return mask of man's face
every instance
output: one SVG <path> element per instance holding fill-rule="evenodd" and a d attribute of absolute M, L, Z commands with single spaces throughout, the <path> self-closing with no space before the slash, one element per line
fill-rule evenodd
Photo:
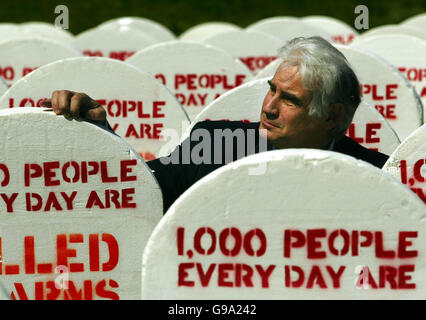
<path fill-rule="evenodd" d="M 303 85 L 298 66 L 285 65 L 281 64 L 271 81 L 269 81 L 270 89 L 264 99 L 260 119 L 260 129 L 267 129 L 267 139 L 277 148 L 320 148 L 327 147 L 329 142 L 328 131 L 325 126 L 325 119 L 312 117 L 308 115 L 309 111 L 308 107 L 312 99 L 312 92 L 306 89 Z"/>

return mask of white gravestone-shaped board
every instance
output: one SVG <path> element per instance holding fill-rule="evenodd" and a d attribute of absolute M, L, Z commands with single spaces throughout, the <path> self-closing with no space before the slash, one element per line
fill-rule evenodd
<path fill-rule="evenodd" d="M 426 31 L 423 30 L 417 27 L 412 26 L 408 25 L 400 25 L 397 24 L 393 25 L 385 25 L 376 27 L 365 32 L 358 38 L 355 42 L 360 39 L 363 39 L 372 36 L 377 36 L 389 34 L 393 35 L 394 34 L 403 34 L 420 38 L 426 41 Z"/>
<path fill-rule="evenodd" d="M 308 149 L 288 149 L 257 154 L 226 165 L 204 177 L 186 191 L 171 207 L 152 233 L 143 253 L 142 282 L 142 299 L 386 299 L 422 299 L 426 293 L 425 278 L 426 259 L 424 255 L 426 232 L 424 217 L 426 209 L 423 203 L 407 188 L 377 168 L 348 156 L 328 151 Z"/>
<path fill-rule="evenodd" d="M 388 173 L 405 185 L 407 185 L 411 190 L 417 194 L 422 201 L 426 204 L 426 128 L 426 124 L 424 124 L 403 141 L 397 149 L 392 153 L 382 169 L 384 171 Z"/>
<path fill-rule="evenodd" d="M 210 37 L 214 35 L 229 31 L 237 30 L 241 30 L 242 28 L 234 24 L 226 22 L 206 22 L 192 27 L 188 29 L 179 36 L 179 40 L 197 41 L 201 42 Z"/>
<path fill-rule="evenodd" d="M 370 52 L 360 49 L 339 45 L 334 46 L 345 55 L 358 78 L 361 84 L 361 91 L 364 101 L 374 106 L 386 119 L 398 135 L 399 139 L 403 139 L 420 126 L 423 120 L 423 108 L 419 97 L 411 84 L 396 68 L 380 57 Z M 272 78 L 283 59 L 279 58 L 270 64 L 257 75 L 256 79 L 263 77 L 268 77 Z"/>
<path fill-rule="evenodd" d="M 426 54 L 426 40 L 422 40 L 417 37 L 399 34 L 395 34 L 393 35 L 387 35 L 373 36 L 363 39 L 362 38 L 351 45 L 354 47 L 371 51 L 385 59 L 399 69 L 403 74 L 412 84 L 422 100 L 424 111 L 424 116 L 426 116 Z M 407 136 L 402 136 L 401 139 L 403 139 Z"/>
<path fill-rule="evenodd" d="M 331 40 L 331 35 L 323 29 L 316 27 L 310 25 L 304 22 L 300 19 L 292 17 L 278 17 L 274 18 L 271 18 L 259 21 L 247 27 L 246 30 L 251 31 L 259 31 L 267 33 L 270 35 L 275 37 L 285 44 L 285 42 L 289 41 L 294 38 L 298 37 L 302 37 L 321 36 L 327 40 Z"/>
<path fill-rule="evenodd" d="M 306 16 L 301 19 L 302 21 L 311 25 L 322 29 L 329 33 L 332 37 L 332 39 L 335 43 L 346 44 L 344 45 L 350 44 L 357 36 L 358 38 L 358 33 L 350 26 L 342 21 L 331 17 L 325 16 Z"/>
<path fill-rule="evenodd" d="M 269 34 L 254 31 L 250 32 L 243 30 L 234 30 L 221 33 L 208 38 L 203 42 L 222 49 L 237 58 L 238 58 L 255 74 L 262 69 L 272 61 L 276 59 L 278 50 L 282 45 L 280 41 L 274 37 L 267 35 Z"/>
<path fill-rule="evenodd" d="M 62 59 L 82 56 L 81 52 L 69 46 L 59 42 L 51 40 L 39 38 L 18 38 L 4 41 L 0 43 L 0 64 L 1 74 L 10 87 L 20 79 L 40 66 Z"/>
<path fill-rule="evenodd" d="M 148 47 L 159 42 L 159 41 L 146 34 L 127 26 L 121 26 L 115 29 L 107 29 L 93 28 L 77 35 L 72 42 L 72 45 L 82 51 L 84 55 L 89 56 L 107 57 L 124 61 L 134 54 L 138 50 Z"/>
<path fill-rule="evenodd" d="M 55 115 L 51 110 L 31 108 L 0 110 L 0 162 L 1 178 L 0 229 L 2 260 L 0 267 L 0 281 L 3 288 L 15 299 L 140 299 L 140 279 L 142 251 L 149 235 L 162 216 L 162 200 L 160 188 L 146 164 L 123 139 L 93 124 L 77 121 L 70 121 Z M 69 273 L 62 275 L 64 280 L 69 280 L 68 289 L 63 286 L 55 289 L 54 281 L 58 278 L 60 271 Z"/>
<path fill-rule="evenodd" d="M 408 25 L 413 26 L 426 30 L 426 13 L 422 13 L 411 17 L 407 19 L 400 24 L 404 25 Z"/>
<path fill-rule="evenodd" d="M 269 89 L 266 78 L 252 81 L 230 91 L 225 94 L 214 101 L 208 106 L 194 119 L 182 138 L 182 141 L 189 136 L 190 130 L 194 127 L 197 122 L 208 120 L 222 120 L 252 122 L 259 122 L 263 101 Z M 353 121 L 346 133 L 346 135 L 355 140 L 362 145 L 367 148 L 379 151 L 386 154 L 390 154 L 396 149 L 400 142 L 397 135 L 383 116 L 370 105 L 362 101 L 354 116 Z"/>
<path fill-rule="evenodd" d="M 150 75 L 129 64 L 116 60 L 103 58 L 89 57 L 81 57 L 63 60 L 41 67 L 19 81 L 0 98 L 0 108 L 27 106 L 40 106 L 40 102 L 46 98 L 50 98 L 54 90 L 69 90 L 86 93 L 105 107 L 110 125 L 115 132 L 122 137 L 146 160 L 151 160 L 157 157 L 161 148 L 166 142 L 161 140 L 162 131 L 166 129 L 172 129 L 181 134 L 183 124 L 190 121 L 182 107 L 170 91 Z"/>
<path fill-rule="evenodd" d="M 169 42 L 161 43 L 139 51 L 126 62 L 148 72 L 158 79 L 173 92 L 175 93 L 178 100 L 184 107 L 190 119 L 193 119 L 206 106 L 212 101 L 222 94 L 231 89 L 238 86 L 244 82 L 250 81 L 253 77 L 252 73 L 239 59 L 235 58 L 226 52 L 218 48 L 205 44 L 190 41 L 171 41 Z"/>
<path fill-rule="evenodd" d="M 56 27 L 55 25 L 49 23 L 43 22 L 26 22 L 19 25 L 22 34 L 26 34 L 46 38 L 67 44 L 68 44 L 73 40 L 74 36 L 72 33 L 60 27 Z"/>
<path fill-rule="evenodd" d="M 142 32 L 155 39 L 159 41 L 168 41 L 173 40 L 177 37 L 168 29 L 162 25 L 154 21 L 145 18 L 139 17 L 121 17 L 121 18 L 109 20 L 99 25 L 98 28 L 103 29 L 118 29 L 122 26 L 127 26 Z"/>

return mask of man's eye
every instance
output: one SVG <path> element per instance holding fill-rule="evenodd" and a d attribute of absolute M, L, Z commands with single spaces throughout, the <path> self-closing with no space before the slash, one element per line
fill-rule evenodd
<path fill-rule="evenodd" d="M 290 107 L 296 107 L 296 106 L 292 101 L 285 99 L 283 99 L 283 100 L 285 104 L 286 105 Z"/>

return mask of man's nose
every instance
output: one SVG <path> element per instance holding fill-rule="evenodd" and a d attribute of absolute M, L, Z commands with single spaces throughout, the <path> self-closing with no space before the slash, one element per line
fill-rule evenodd
<path fill-rule="evenodd" d="M 277 117 L 279 113 L 279 97 L 276 95 L 275 95 L 271 97 L 266 97 L 262 110 L 269 115 Z"/>

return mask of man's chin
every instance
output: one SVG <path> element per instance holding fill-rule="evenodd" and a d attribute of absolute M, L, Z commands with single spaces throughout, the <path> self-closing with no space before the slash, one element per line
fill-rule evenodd
<path fill-rule="evenodd" d="M 259 132 L 260 136 L 264 137 L 265 138 L 270 139 L 273 134 L 272 135 L 271 131 L 266 128 L 262 125 L 262 122 L 259 127 Z"/>

